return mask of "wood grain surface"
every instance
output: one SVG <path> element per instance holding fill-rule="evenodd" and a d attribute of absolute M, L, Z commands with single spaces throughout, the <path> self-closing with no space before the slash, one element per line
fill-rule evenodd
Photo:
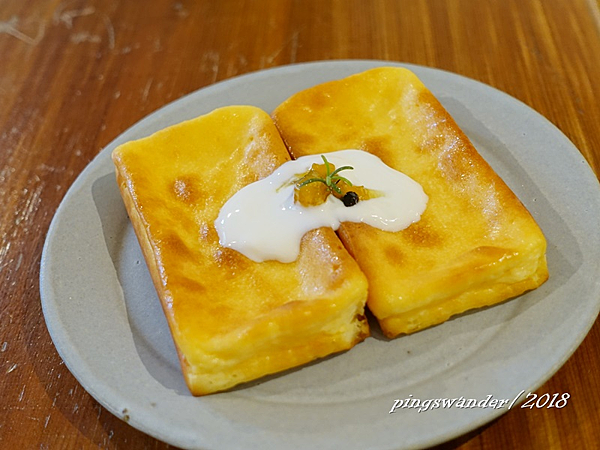
<path fill-rule="evenodd" d="M 106 0 L 0 0 L 0 399 L 0 449 L 164 449 L 170 447 L 138 431 L 105 410 L 75 380 L 58 355 L 46 329 L 40 303 L 38 279 L 41 254 L 48 226 L 61 200 L 76 177 L 102 148 L 133 124 L 156 109 L 188 93 L 224 79 L 265 68 L 308 61 L 352 58 L 400 61 L 443 69 L 485 82 L 525 102 L 551 121 L 571 139 L 598 175 L 600 171 L 600 7 L 596 0 L 505 0 L 499 1 L 445 0 L 197 0 L 112 1 Z M 581 347 L 537 393 L 571 393 L 569 405 L 562 409 L 514 409 L 492 423 L 439 447 L 445 449 L 594 449 L 600 447 L 600 327 L 597 321 Z"/>

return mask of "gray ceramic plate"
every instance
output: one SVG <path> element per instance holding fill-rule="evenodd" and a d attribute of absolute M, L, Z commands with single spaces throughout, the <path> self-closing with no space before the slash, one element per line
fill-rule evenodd
<path fill-rule="evenodd" d="M 539 289 L 496 307 L 466 314 L 423 332 L 389 341 L 377 334 L 345 353 L 225 393 L 194 399 L 186 389 L 169 331 L 115 183 L 110 153 L 117 145 L 228 104 L 252 104 L 269 111 L 293 93 L 320 82 L 339 78 L 379 65 L 396 65 L 373 61 L 331 61 L 282 67 L 238 77 L 193 93 L 161 109 L 125 132 L 99 154 L 77 179 L 59 207 L 48 234 L 41 265 L 41 296 L 48 329 L 62 358 L 83 387 L 106 408 L 135 427 L 167 443 L 186 448 L 218 449 L 239 448 L 399 449 L 423 447 L 446 441 L 476 428 L 509 410 L 509 404 L 494 408 L 494 399 L 518 403 L 548 379 L 569 357 L 586 335 L 600 309 L 600 233 L 600 191 L 598 182 L 578 150 L 547 120 L 510 96 L 464 77 L 428 68 L 410 66 L 442 102 L 483 155 L 531 211 L 547 236 L 550 280 Z M 477 400 L 476 407 L 439 407 L 419 412 L 417 408 L 401 408 L 389 414 L 396 400 L 409 399 L 428 400 L 461 398 Z M 538 392 L 544 399 L 537 404 L 564 406 L 568 392 Z"/>

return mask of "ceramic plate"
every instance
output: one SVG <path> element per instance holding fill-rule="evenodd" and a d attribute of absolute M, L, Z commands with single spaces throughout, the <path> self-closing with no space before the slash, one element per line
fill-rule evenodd
<path fill-rule="evenodd" d="M 146 136 L 162 128 L 230 104 L 251 104 L 269 111 L 293 93 L 321 82 L 342 77 L 376 66 L 399 64 L 373 61 L 334 61 L 287 66 L 245 75 L 199 90 L 151 114 L 107 146 L 78 177 L 59 207 L 48 234 L 41 264 L 41 294 L 45 319 L 52 338 L 65 363 L 84 388 L 107 409 L 140 430 L 170 444 L 185 448 L 216 449 L 240 448 L 399 449 L 430 446 L 464 434 L 515 408 L 565 362 L 587 334 L 600 309 L 600 233 L 600 190 L 596 177 L 572 143 L 546 119 L 515 99 L 484 84 L 444 71 L 409 65 L 451 113 L 482 154 L 533 214 L 547 237 L 550 280 L 539 289 L 498 306 L 459 316 L 440 326 L 390 341 L 377 333 L 347 352 L 220 394 L 195 399 L 186 388 L 165 319 L 116 185 L 110 153 L 120 143 Z M 557 408 L 569 402 L 568 393 L 537 393 Z M 401 404 L 409 407 L 390 410 Z"/>

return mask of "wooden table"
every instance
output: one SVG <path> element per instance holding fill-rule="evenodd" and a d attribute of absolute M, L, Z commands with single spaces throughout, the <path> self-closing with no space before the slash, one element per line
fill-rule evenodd
<path fill-rule="evenodd" d="M 233 76 L 280 65 L 318 60 L 359 58 L 400 61 L 440 68 L 485 82 L 525 102 L 550 120 L 570 138 L 596 172 L 600 175 L 600 6 L 593 0 L 505 0 L 499 1 L 445 0 L 273 0 L 257 1 L 231 0 L 124 2 L 102 0 L 0 1 L 0 254 L 0 447 L 20 449 L 142 449 L 170 447 L 141 433 L 105 410 L 78 384 L 59 357 L 50 338 L 42 314 L 38 284 L 40 256 L 48 226 L 69 185 L 100 150 L 123 131 L 155 109 L 190 92 Z M 597 321 L 586 339 L 565 365 L 537 393 L 569 392 L 572 399 L 564 409 L 514 409 L 497 420 L 440 448 L 481 449 L 512 448 L 549 449 L 599 448 L 600 442 L 600 325 Z"/>

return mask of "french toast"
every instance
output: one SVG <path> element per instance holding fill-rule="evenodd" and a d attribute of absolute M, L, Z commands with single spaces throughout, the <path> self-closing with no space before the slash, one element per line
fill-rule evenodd
<path fill-rule="evenodd" d="M 148 137 L 120 145 L 112 154 L 119 187 L 170 328 L 188 387 L 194 395 L 210 394 L 350 348 L 368 336 L 369 330 L 364 311 L 367 294 L 367 280 L 331 228 L 320 228 L 303 235 L 298 260 L 286 264 L 275 261 L 254 262 L 236 251 L 221 246 L 214 224 L 221 207 L 232 195 L 246 185 L 264 177 L 290 158 L 274 124 L 266 112 L 251 106 L 230 106 L 167 128 Z"/>
<path fill-rule="evenodd" d="M 343 223 L 338 230 L 339 237 L 366 275 L 369 282 L 368 307 L 377 318 L 385 335 L 391 337 L 414 332 L 443 322 L 452 316 L 469 310 L 498 303 L 538 287 L 548 278 L 545 237 L 539 227 L 521 202 L 481 156 L 442 105 L 412 72 L 403 68 L 384 67 L 374 69 L 342 79 L 321 84 L 293 95 L 274 110 L 272 116 L 293 159 L 310 154 L 322 154 L 343 149 L 360 149 L 378 156 L 383 162 L 420 183 L 430 200 L 420 220 L 402 231 L 386 232 L 361 223 Z"/>

